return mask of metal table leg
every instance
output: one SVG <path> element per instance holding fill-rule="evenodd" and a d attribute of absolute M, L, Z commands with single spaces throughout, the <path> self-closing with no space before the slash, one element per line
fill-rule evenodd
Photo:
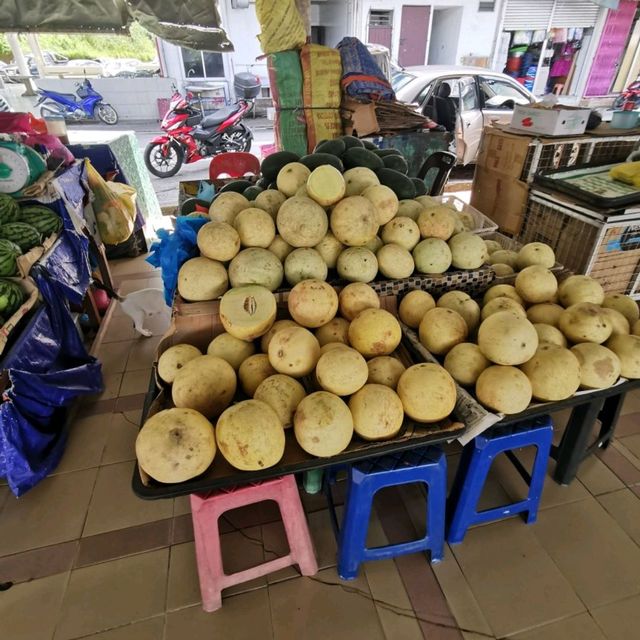
<path fill-rule="evenodd" d="M 625 392 L 614 396 L 610 396 L 605 399 L 604 405 L 600 414 L 601 428 L 599 433 L 597 445 L 604 450 L 608 447 L 613 437 L 615 430 L 626 395 Z"/>

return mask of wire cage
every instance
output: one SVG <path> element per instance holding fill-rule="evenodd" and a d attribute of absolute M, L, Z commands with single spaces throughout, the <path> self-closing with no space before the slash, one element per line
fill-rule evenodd
<path fill-rule="evenodd" d="M 527 204 L 522 227 L 517 239 L 522 244 L 538 241 L 547 243 L 554 249 L 557 261 L 573 272 L 587 274 L 599 280 L 607 293 L 617 292 L 629 294 L 636 299 L 640 298 L 638 280 L 640 273 L 640 209 L 608 216 L 579 205 L 562 201 L 550 194 L 532 190 Z"/>

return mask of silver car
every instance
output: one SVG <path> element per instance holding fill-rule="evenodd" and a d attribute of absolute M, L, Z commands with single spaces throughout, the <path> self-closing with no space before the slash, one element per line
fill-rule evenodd
<path fill-rule="evenodd" d="M 494 122 L 509 124 L 515 104 L 526 105 L 537 101 L 534 95 L 509 76 L 479 67 L 430 65 L 396 69 L 391 80 L 398 100 L 410 104 L 455 135 L 458 163 L 467 164 L 475 162 L 484 126 Z"/>

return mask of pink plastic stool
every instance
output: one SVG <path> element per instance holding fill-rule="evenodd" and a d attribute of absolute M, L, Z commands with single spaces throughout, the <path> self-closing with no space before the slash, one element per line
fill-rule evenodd
<path fill-rule="evenodd" d="M 315 575 L 318 569 L 312 541 L 298 491 L 294 475 L 288 475 L 277 479 L 261 482 L 208 494 L 191 494 L 191 504 L 197 561 L 203 609 L 209 613 L 222 607 L 222 590 L 233 585 L 248 581 L 294 564 L 299 566 L 302 575 Z M 282 557 L 230 575 L 224 574 L 218 523 L 219 517 L 228 510 L 267 500 L 275 500 L 279 506 L 291 553 Z"/>

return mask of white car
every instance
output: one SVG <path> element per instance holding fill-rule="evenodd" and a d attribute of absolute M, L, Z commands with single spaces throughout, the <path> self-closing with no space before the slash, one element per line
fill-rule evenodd
<path fill-rule="evenodd" d="M 429 65 L 395 69 L 392 79 L 392 85 L 399 101 L 414 105 L 417 110 L 429 117 L 455 135 L 458 163 L 467 164 L 475 161 L 484 127 L 494 122 L 508 124 L 511 120 L 514 106 L 531 104 L 537 101 L 536 97 L 522 85 L 507 75 L 479 67 Z"/>

